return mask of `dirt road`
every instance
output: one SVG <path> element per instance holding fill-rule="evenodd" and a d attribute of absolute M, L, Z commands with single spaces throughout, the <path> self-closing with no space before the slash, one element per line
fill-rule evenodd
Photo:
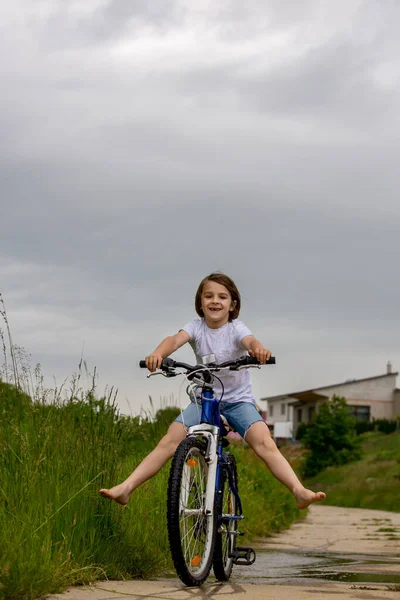
<path fill-rule="evenodd" d="M 400 586 L 396 590 L 392 584 L 400 581 L 400 513 L 331 507 L 318 505 L 311 507 L 306 518 L 296 523 L 287 531 L 267 540 L 259 540 L 258 567 L 248 579 L 253 567 L 235 569 L 231 582 L 224 584 L 210 582 L 199 588 L 185 588 L 177 579 L 154 581 L 103 582 L 89 588 L 73 588 L 64 594 L 51 596 L 48 600 L 120 600 L 124 598 L 138 599 L 179 600 L 219 598 L 233 600 L 247 598 L 254 600 L 305 600 L 322 598 L 326 600 L 377 600 L 386 599 L 395 600 L 399 595 Z M 334 571 L 339 579 L 348 575 L 350 567 L 350 582 L 342 583 L 329 581 L 333 574 L 331 563 L 336 565 Z M 306 569 L 298 564 L 307 562 L 307 556 L 314 567 Z M 383 581 L 379 584 L 354 583 L 354 581 Z M 279 575 L 283 572 L 287 575 L 283 578 Z"/>

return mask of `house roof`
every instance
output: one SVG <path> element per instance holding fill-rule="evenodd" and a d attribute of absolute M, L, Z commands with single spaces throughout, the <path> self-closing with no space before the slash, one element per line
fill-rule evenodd
<path fill-rule="evenodd" d="M 389 377 L 398 376 L 398 371 L 381 375 L 365 378 L 348 380 L 343 382 L 310 389 L 302 391 L 287 393 L 279 395 L 261 398 L 260 400 L 263 401 L 273 402 L 287 398 L 294 398 L 303 402 L 316 401 L 320 399 L 326 399 L 326 396 L 322 394 L 318 394 L 319 391 L 344 385 L 349 385 L 361 382 L 374 380 Z"/>

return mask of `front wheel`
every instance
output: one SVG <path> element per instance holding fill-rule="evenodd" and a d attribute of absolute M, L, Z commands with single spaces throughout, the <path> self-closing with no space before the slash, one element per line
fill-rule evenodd
<path fill-rule="evenodd" d="M 218 531 L 216 538 L 213 563 L 213 567 L 215 576 L 219 581 L 227 581 L 231 574 L 234 562 L 233 554 L 236 547 L 236 539 L 238 520 L 231 518 L 238 515 L 236 498 L 230 486 L 229 476 L 227 468 L 222 467 L 221 472 L 221 483 L 217 501 Z M 230 468 L 234 485 L 238 492 L 238 477 L 235 456 L 230 453 L 226 453 L 225 458 Z"/>
<path fill-rule="evenodd" d="M 212 515 L 206 515 L 206 493 L 208 477 L 208 466 L 205 459 L 205 444 L 196 437 L 188 437 L 179 445 L 174 457 L 171 467 L 168 488 L 167 511 L 167 523 L 170 548 L 176 572 L 184 584 L 191 586 L 199 586 L 205 581 L 209 574 L 211 568 L 214 548 L 216 528 L 216 515 L 214 510 Z"/>

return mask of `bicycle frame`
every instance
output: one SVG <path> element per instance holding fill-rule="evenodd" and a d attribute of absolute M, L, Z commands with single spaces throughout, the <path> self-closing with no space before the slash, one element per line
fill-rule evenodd
<path fill-rule="evenodd" d="M 209 466 L 206 495 L 206 515 L 210 517 L 213 513 L 215 502 L 215 497 L 220 489 L 221 481 L 221 468 L 222 466 L 228 471 L 229 484 L 238 504 L 239 515 L 235 517 L 238 520 L 243 518 L 241 501 L 238 492 L 234 483 L 231 469 L 229 464 L 224 460 L 222 443 L 223 427 L 220 415 L 219 402 L 214 396 L 212 389 L 204 392 L 201 399 L 202 403 L 201 423 L 188 428 L 187 436 L 194 435 L 200 435 L 207 440 L 207 447 L 205 457 Z"/>

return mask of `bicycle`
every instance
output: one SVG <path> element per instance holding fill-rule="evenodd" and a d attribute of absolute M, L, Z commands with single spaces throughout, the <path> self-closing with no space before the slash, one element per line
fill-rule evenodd
<path fill-rule="evenodd" d="M 167 358 L 163 360 L 159 371 L 148 375 L 162 374 L 167 377 L 184 374 L 190 382 L 187 391 L 193 401 L 197 401 L 201 391 L 201 413 L 200 424 L 188 428 L 187 435 L 177 448 L 171 465 L 167 497 L 167 524 L 170 549 L 176 572 L 183 583 L 188 586 L 201 586 L 208 577 L 212 566 L 217 580 L 226 581 L 230 578 L 234 564 L 241 565 L 252 565 L 257 557 L 253 548 L 236 546 L 236 538 L 244 534 L 238 530 L 238 522 L 244 519 L 238 488 L 238 476 L 234 454 L 223 450 L 230 444 L 226 437 L 229 430 L 220 413 L 219 404 L 222 398 L 215 399 L 212 382 L 219 377 L 215 373 L 224 370 L 239 370 L 243 368 L 260 367 L 260 363 L 248 355 L 240 359 L 225 362 L 218 365 L 212 362 L 205 365 L 190 365 Z M 275 364 L 275 358 L 271 357 L 267 364 Z M 140 361 L 141 368 L 146 368 L 145 361 Z"/>

